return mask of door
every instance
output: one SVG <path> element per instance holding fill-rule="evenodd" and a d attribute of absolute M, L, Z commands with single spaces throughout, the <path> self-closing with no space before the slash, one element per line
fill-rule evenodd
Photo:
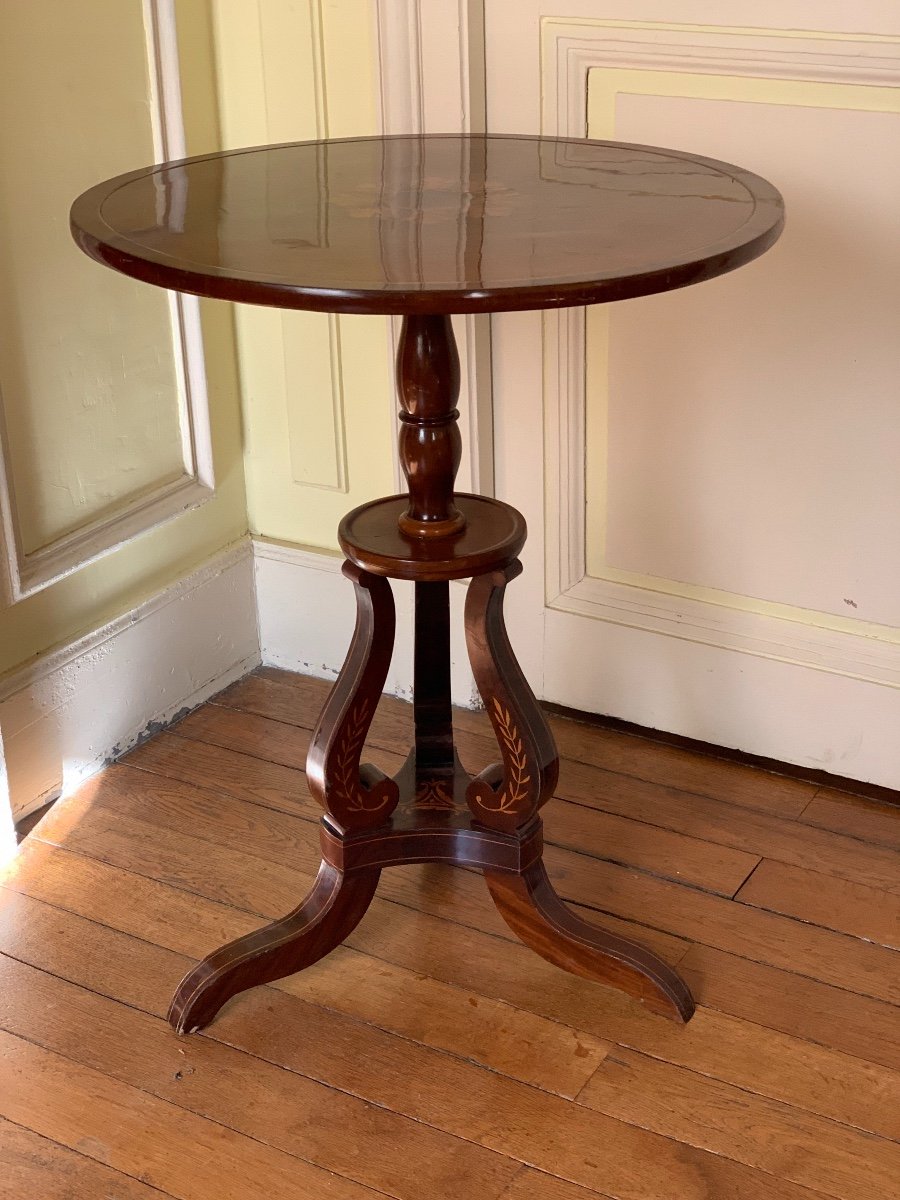
<path fill-rule="evenodd" d="M 900 388 L 897 281 L 900 276 L 900 14 L 886 3 L 724 3 L 710 26 L 708 4 L 656 1 L 611 5 L 591 0 L 485 0 L 483 29 L 487 131 L 586 136 L 665 145 L 739 163 L 771 179 L 784 192 L 789 220 L 782 241 L 762 259 L 726 277 L 674 293 L 585 310 L 501 315 L 492 321 L 496 493 L 524 510 L 529 527 L 525 574 L 510 596 L 511 633 L 535 688 L 546 700 L 855 778 L 900 788 Z"/>

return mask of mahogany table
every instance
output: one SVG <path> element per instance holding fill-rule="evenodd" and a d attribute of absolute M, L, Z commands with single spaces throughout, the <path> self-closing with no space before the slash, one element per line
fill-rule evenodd
<path fill-rule="evenodd" d="M 348 513 L 338 528 L 345 573 L 357 592 L 357 622 L 349 653 L 313 734 L 307 765 L 309 788 L 323 807 L 320 872 L 309 894 L 291 914 L 216 950 L 184 977 L 168 1015 L 178 1033 L 202 1028 L 238 992 L 300 970 L 327 954 L 354 929 L 374 896 L 383 866 L 438 861 L 481 869 L 500 914 L 526 944 L 561 968 L 623 989 L 660 1014 L 686 1022 L 695 1006 L 683 979 L 658 956 L 573 914 L 554 892 L 543 865 L 540 810 L 557 785 L 558 759 L 551 732 L 511 650 L 502 615 L 504 589 L 518 573 L 526 529 L 522 515 L 499 499 L 453 492 L 461 445 L 457 422 L 459 368 L 449 314 L 563 307 L 611 301 L 674 289 L 722 274 L 761 255 L 778 238 L 783 222 L 782 198 L 769 183 L 748 171 L 694 155 L 619 143 L 527 137 L 442 135 L 294 143 L 210 155 L 149 167 L 98 185 L 77 199 L 72 210 L 72 233 L 85 252 L 120 272 L 159 286 L 227 300 L 340 313 L 403 314 L 396 376 L 401 404 L 399 449 L 409 494 L 374 500 Z M 405 765 L 393 780 L 359 759 L 389 667 L 395 628 L 391 577 L 415 581 L 414 744 Z M 454 749 L 450 699 L 449 580 L 469 578 L 464 626 L 472 668 L 503 759 L 470 779 Z"/>

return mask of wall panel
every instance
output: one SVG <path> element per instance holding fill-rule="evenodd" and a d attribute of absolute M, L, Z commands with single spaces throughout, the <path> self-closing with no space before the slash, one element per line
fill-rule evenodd
<path fill-rule="evenodd" d="M 23 120 L 2 123 L 0 155 L 6 168 L 0 176 L 0 266 L 6 283 L 0 298 L 0 388 L 3 416 L 1 495 L 11 598 L 18 599 L 111 550 L 127 538 L 209 498 L 213 481 L 203 351 L 196 300 L 171 296 L 95 266 L 77 250 L 68 232 L 68 207 L 75 195 L 98 179 L 184 150 L 174 11 L 164 0 L 149 0 L 142 6 L 92 0 L 97 29 L 92 56 L 69 53 L 84 27 L 84 8 L 40 0 L 35 4 L 4 9 L 0 42 L 0 105 L 5 113 L 22 112 Z M 95 153 L 84 151 L 96 136 Z"/>
<path fill-rule="evenodd" d="M 393 491 L 393 400 L 385 319 L 235 307 L 244 401 L 245 457 L 250 526 L 255 533 L 274 539 L 334 550 L 338 520 L 346 510 L 374 496 Z M 288 141 L 377 133 L 376 42 L 371 10 L 354 0 L 336 2 L 271 0 L 240 4 L 219 0 L 214 5 L 224 146 L 229 147 Z"/>
<path fill-rule="evenodd" d="M 68 209 L 77 192 L 101 179 L 169 154 L 215 150 L 218 139 L 209 11 L 205 2 L 188 5 L 161 0 L 122 4 L 115 0 L 37 0 L 32 5 L 0 5 L 0 53 L 6 61 L 3 138 L 17 140 L 18 158 L 4 156 L 0 193 L 15 197 L 18 228 L 29 225 L 20 198 L 36 188 L 31 233 L 15 239 L 19 288 L 6 290 L 0 365 L 0 388 L 11 416 L 6 444 L 0 547 L 8 588 L 0 620 L 0 672 L 115 618 L 247 531 L 232 333 L 227 307 L 170 299 L 160 291 L 123 280 L 78 252 L 68 235 Z"/>

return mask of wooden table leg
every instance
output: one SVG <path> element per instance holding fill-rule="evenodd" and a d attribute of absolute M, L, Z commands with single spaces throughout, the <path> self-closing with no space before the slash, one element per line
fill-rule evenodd
<path fill-rule="evenodd" d="M 378 827 L 388 822 L 400 796 L 397 784 L 372 766 L 360 767 L 360 755 L 387 673 L 393 645 L 395 620 L 393 598 L 388 580 L 366 573 L 348 562 L 342 570 L 355 584 L 358 620 L 347 659 L 324 708 L 310 746 L 306 770 L 310 789 L 326 810 L 331 828 L 339 835 Z M 177 988 L 167 1018 L 179 1034 L 206 1026 L 225 1002 L 243 990 L 292 974 L 325 956 L 348 936 L 367 910 L 378 884 L 380 869 L 372 868 L 347 874 L 324 860 L 309 896 L 289 915 L 218 949 L 191 970 Z"/>
<path fill-rule="evenodd" d="M 559 770 L 553 736 L 510 648 L 501 611 L 506 583 L 522 571 L 518 560 L 507 568 L 473 579 L 466 599 L 466 635 L 473 671 L 497 738 L 503 760 L 503 772 L 486 771 L 470 784 L 467 799 L 478 823 L 510 833 L 530 822 L 552 794 Z M 679 1022 L 690 1020 L 695 1008 L 688 987 L 674 969 L 649 950 L 579 918 L 566 907 L 551 885 L 541 858 L 518 874 L 487 869 L 483 871 L 492 897 L 501 915 L 518 937 L 545 959 L 575 974 L 616 986 L 641 1000 L 650 1009 Z"/>

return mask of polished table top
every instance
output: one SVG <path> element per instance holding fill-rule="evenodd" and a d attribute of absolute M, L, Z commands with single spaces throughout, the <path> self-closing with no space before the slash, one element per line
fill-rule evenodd
<path fill-rule="evenodd" d="M 685 153 L 613 142 L 500 135 L 425 135 L 293 143 L 219 153 L 148 167 L 100 184 L 76 199 L 71 216 L 74 237 L 88 254 L 125 274 L 176 290 L 238 301 L 335 312 L 442 313 L 517 310 L 595 303 L 665 291 L 719 275 L 759 256 L 777 239 L 783 225 L 783 202 L 772 184 L 742 168 Z"/>

